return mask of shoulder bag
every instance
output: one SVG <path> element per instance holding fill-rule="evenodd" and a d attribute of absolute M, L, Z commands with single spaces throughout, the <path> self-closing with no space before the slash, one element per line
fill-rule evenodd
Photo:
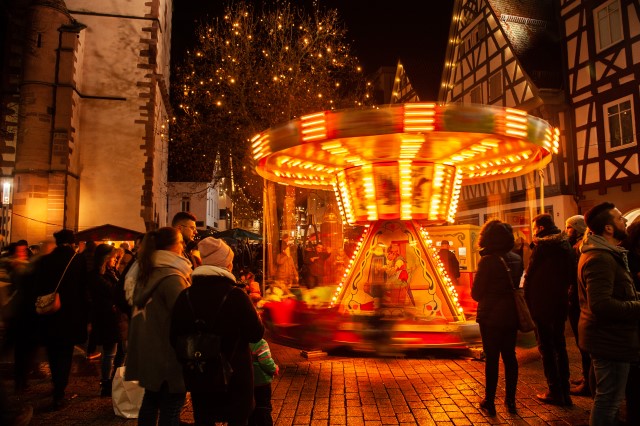
<path fill-rule="evenodd" d="M 515 288 L 513 284 L 513 280 L 511 276 L 511 271 L 506 262 L 502 256 L 498 256 L 507 271 L 513 292 L 518 318 L 518 330 L 522 332 L 529 332 L 535 330 L 535 324 L 532 318 L 524 297 L 524 290 L 519 288 Z"/>
<path fill-rule="evenodd" d="M 60 298 L 58 293 L 58 289 L 65 276 L 69 266 L 77 254 L 75 251 L 73 255 L 69 261 L 64 270 L 54 291 L 54 292 L 37 297 L 35 303 L 36 313 L 40 315 L 49 315 L 54 313 L 58 311 L 61 307 L 61 303 Z"/>

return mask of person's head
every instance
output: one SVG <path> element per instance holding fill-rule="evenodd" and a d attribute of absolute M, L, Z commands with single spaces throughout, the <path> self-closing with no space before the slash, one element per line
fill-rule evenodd
<path fill-rule="evenodd" d="M 213 237 L 207 237 L 198 242 L 198 249 L 200 253 L 202 261 L 202 265 L 214 266 L 226 269 L 230 272 L 233 268 L 233 262 L 234 254 L 230 247 L 221 239 L 217 239 Z"/>
<path fill-rule="evenodd" d="M 622 241 L 626 238 L 626 225 L 627 219 L 622 216 L 621 212 L 617 209 L 613 203 L 607 202 L 603 202 L 593 207 L 584 214 L 585 221 L 590 231 L 597 235 L 602 236 L 615 243 Z"/>
<path fill-rule="evenodd" d="M 184 245 L 183 236 L 177 228 L 173 227 L 163 227 L 156 230 L 147 232 L 142 241 L 138 254 L 139 274 L 138 279 L 142 286 L 145 286 L 153 268 L 153 255 L 158 250 L 163 250 L 171 252 L 177 255 L 181 255 Z"/>
<path fill-rule="evenodd" d="M 441 249 L 449 250 L 450 246 L 450 244 L 448 240 L 442 240 L 441 243 Z"/>
<path fill-rule="evenodd" d="M 185 242 L 192 241 L 197 234 L 196 221 L 196 217 L 192 213 L 183 211 L 175 214 L 172 220 L 172 227 L 177 228 L 181 233 Z"/>
<path fill-rule="evenodd" d="M 508 224 L 496 219 L 485 223 L 482 229 L 481 229 L 478 243 L 481 249 L 485 250 L 492 253 L 505 253 L 511 250 L 514 246 L 515 240 L 512 227 Z"/>
<path fill-rule="evenodd" d="M 640 253 L 640 218 L 636 218 L 626 229 L 627 237 L 622 244 L 627 250 L 637 252 L 635 253 Z"/>
<path fill-rule="evenodd" d="M 551 215 L 547 213 L 543 213 L 536 216 L 532 219 L 534 235 L 540 234 L 542 232 L 551 230 L 556 227 Z"/>
<path fill-rule="evenodd" d="M 580 215 L 575 215 L 568 218 L 565 222 L 565 231 L 569 238 L 573 240 L 580 239 L 584 234 L 586 230 L 587 226 L 584 219 L 584 216 Z"/>
<path fill-rule="evenodd" d="M 126 251 L 126 250 L 130 250 L 130 246 L 128 242 L 124 242 L 120 244 L 120 248 L 121 248 Z"/>
<path fill-rule="evenodd" d="M 68 229 L 63 229 L 58 231 L 53 234 L 55 240 L 56 246 L 72 245 L 75 243 L 75 239 L 74 232 Z"/>
<path fill-rule="evenodd" d="M 100 274 L 104 274 L 108 267 L 112 268 L 115 266 L 116 258 L 116 249 L 112 245 L 108 244 L 100 244 L 95 248 L 94 255 L 94 264 L 95 268 Z"/>
<path fill-rule="evenodd" d="M 315 248 L 317 253 L 321 253 L 324 252 L 324 245 L 320 243 L 318 243 Z"/>

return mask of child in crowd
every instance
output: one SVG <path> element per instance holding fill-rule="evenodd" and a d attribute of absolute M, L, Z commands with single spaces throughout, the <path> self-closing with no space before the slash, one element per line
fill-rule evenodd
<path fill-rule="evenodd" d="M 251 343 L 250 346 L 252 353 L 254 373 L 254 390 L 255 408 L 249 420 L 249 426 L 273 426 L 272 414 L 271 393 L 271 383 L 274 376 L 278 374 L 279 368 L 271 356 L 270 348 L 266 340 L 263 339 L 255 343 Z"/>

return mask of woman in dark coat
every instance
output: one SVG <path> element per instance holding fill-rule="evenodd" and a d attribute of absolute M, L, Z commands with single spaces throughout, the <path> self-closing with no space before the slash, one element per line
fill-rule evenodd
<path fill-rule="evenodd" d="M 95 250 L 94 255 L 94 269 L 90 272 L 89 281 L 89 290 L 91 301 L 92 332 L 96 343 L 102 345 L 101 384 L 101 396 L 111 396 L 111 382 L 114 372 L 114 359 L 118 346 L 122 344 L 119 328 L 120 311 L 117 307 L 117 282 L 111 274 L 107 273 L 108 268 L 113 267 L 116 259 L 116 252 L 114 247 L 108 244 L 99 244 Z M 115 364 L 116 368 L 122 365 L 123 358 Z"/>
<path fill-rule="evenodd" d="M 195 332 L 194 315 L 206 323 L 206 331 L 221 336 L 221 351 L 234 369 L 230 380 L 227 394 L 217 389 L 190 389 L 195 425 L 213 425 L 214 421 L 227 422 L 230 426 L 246 425 L 253 408 L 253 368 L 252 357 L 249 344 L 261 340 L 265 329 L 249 297 L 243 289 L 237 288 L 235 278 L 231 273 L 233 262 L 233 253 L 223 240 L 207 237 L 200 241 L 198 246 L 203 263 L 192 272 L 192 286 L 180 294 L 174 306 L 171 325 L 171 340 L 175 347 L 177 337 Z"/>
<path fill-rule="evenodd" d="M 496 414 L 495 400 L 499 368 L 499 360 L 501 355 L 505 368 L 506 395 L 505 402 L 510 413 L 516 413 L 515 399 L 518 376 L 518 365 L 515 351 L 518 326 L 517 314 L 513 291 L 518 286 L 524 269 L 521 257 L 511 251 L 514 245 L 514 238 L 511 226 L 498 220 L 493 220 L 486 223 L 480 233 L 479 243 L 481 256 L 471 292 L 472 298 L 478 302 L 477 318 L 480 328 L 485 356 L 485 398 L 479 407 L 492 416 Z"/>

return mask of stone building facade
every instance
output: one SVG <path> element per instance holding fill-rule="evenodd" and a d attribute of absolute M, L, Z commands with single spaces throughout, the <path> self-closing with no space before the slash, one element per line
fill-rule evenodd
<path fill-rule="evenodd" d="M 24 239 L 34 243 L 48 238 L 59 228 L 80 230 L 108 223 L 141 232 L 167 224 L 167 172 L 169 105 L 168 91 L 169 80 L 172 0 L 103 1 L 77 0 L 8 0 L 3 14 L 1 75 L 2 97 L 0 101 L 1 161 L 3 232 L 6 241 Z"/>

